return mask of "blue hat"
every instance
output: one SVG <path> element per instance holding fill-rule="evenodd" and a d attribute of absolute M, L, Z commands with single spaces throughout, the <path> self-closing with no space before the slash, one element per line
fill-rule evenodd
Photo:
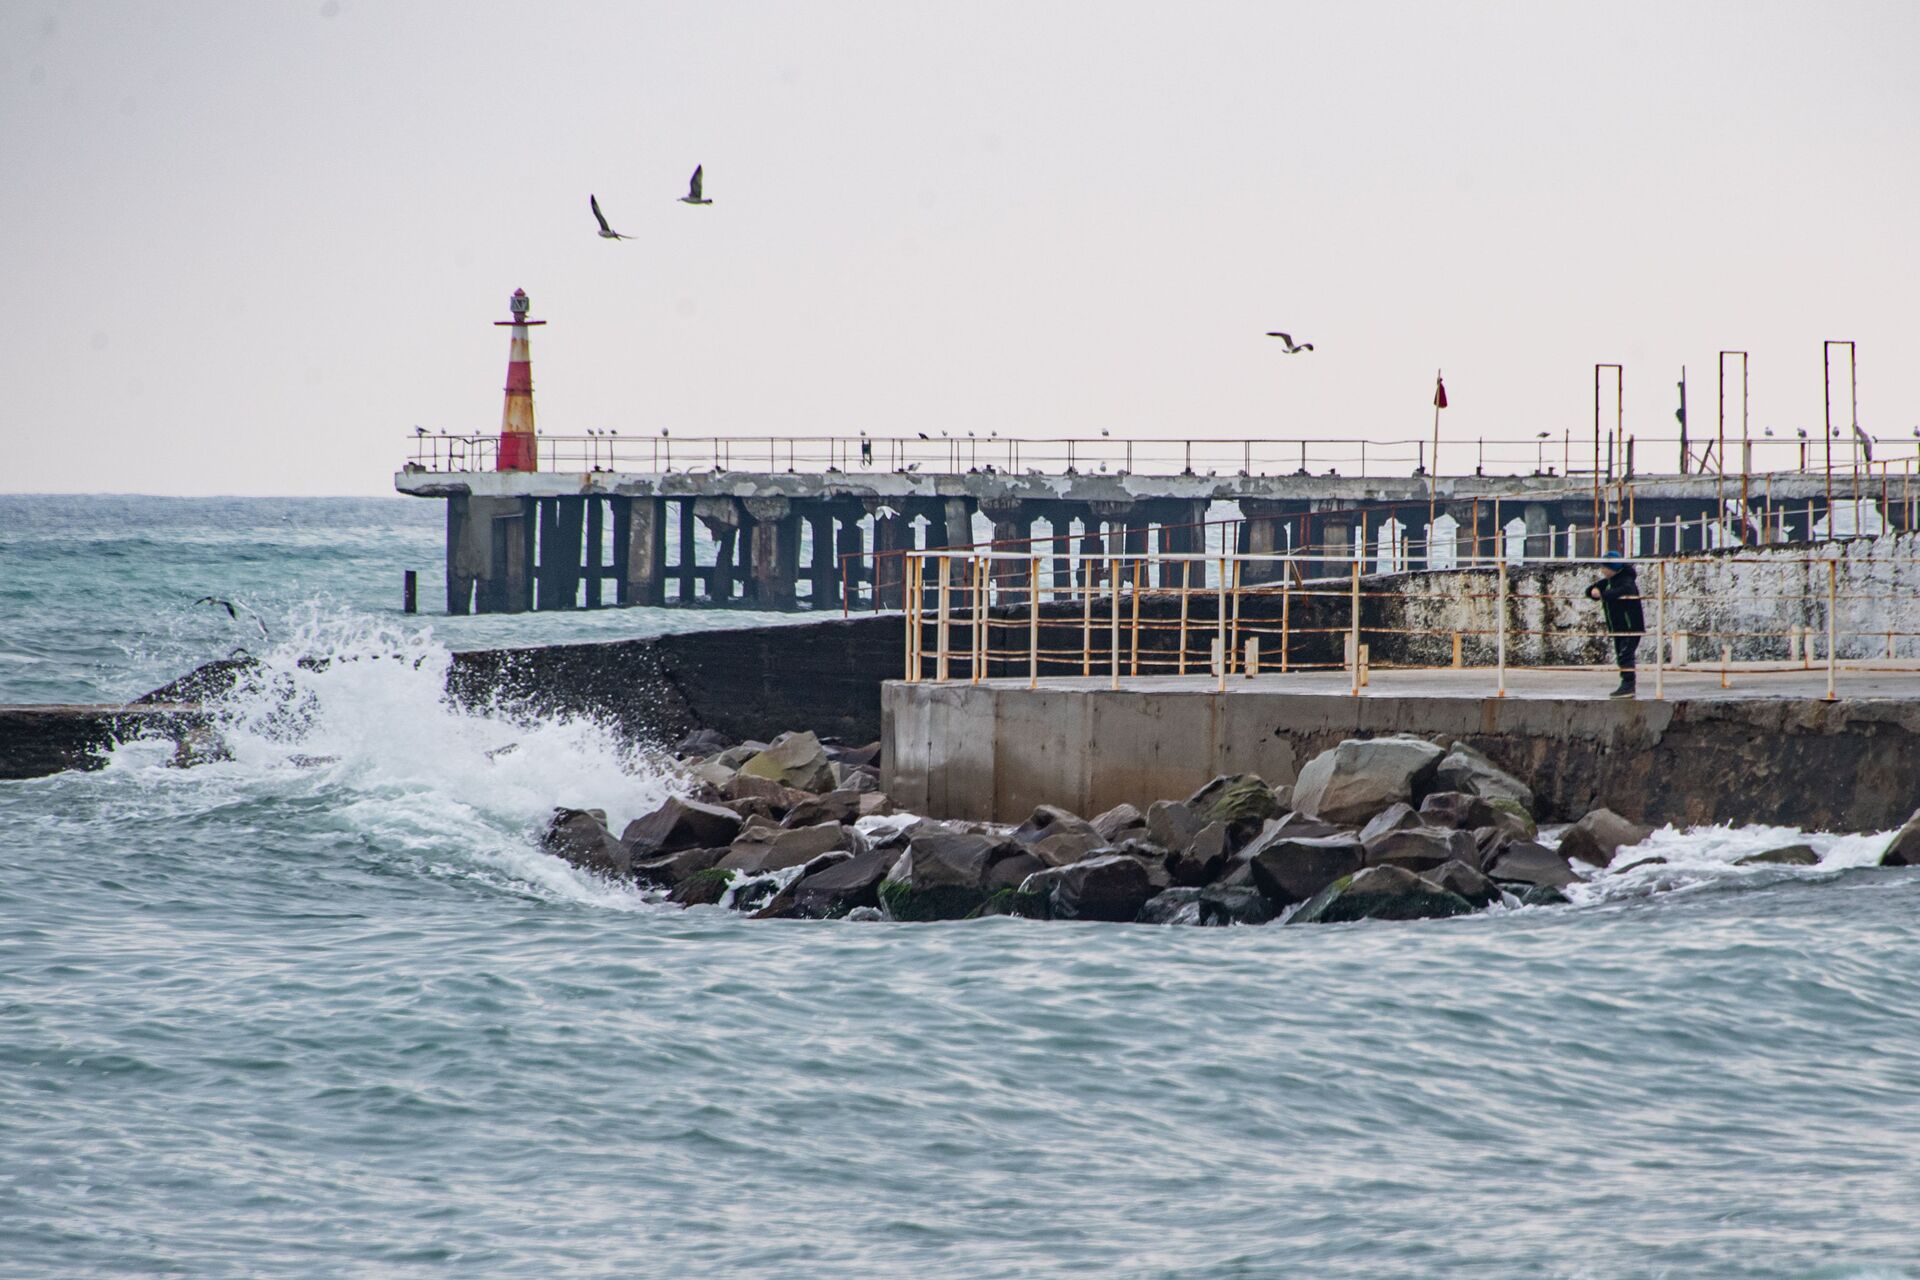
<path fill-rule="evenodd" d="M 1610 549 L 1604 553 L 1603 560 L 1610 561 L 1624 561 L 1626 557 L 1622 551 L 1615 549 Z"/>

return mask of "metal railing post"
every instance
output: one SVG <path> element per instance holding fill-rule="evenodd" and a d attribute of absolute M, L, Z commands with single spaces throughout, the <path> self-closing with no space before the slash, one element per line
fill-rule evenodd
<path fill-rule="evenodd" d="M 918 638 L 916 632 L 914 612 L 912 606 L 911 591 L 904 603 L 903 614 L 906 628 L 905 641 L 905 672 L 908 682 L 918 682 L 917 657 Z M 914 558 L 909 555 L 904 562 L 906 585 L 910 587 Z"/>
<path fill-rule="evenodd" d="M 947 682 L 950 677 L 950 629 L 951 625 L 950 588 L 952 561 L 950 556 L 942 555 L 939 560 L 937 614 L 937 640 L 936 677 L 939 682 Z"/>
<path fill-rule="evenodd" d="M 1029 622 L 1029 689 L 1037 688 L 1039 645 L 1039 621 L 1040 617 L 1039 596 L 1039 557 L 1030 557 Z"/>
<path fill-rule="evenodd" d="M 1504 698 L 1506 693 L 1508 586 L 1508 566 L 1504 556 L 1498 561 L 1497 682 L 1496 697 Z"/>
<path fill-rule="evenodd" d="M 1112 596 L 1110 630 L 1110 688 L 1116 690 L 1120 688 L 1120 582 L 1115 558 L 1110 556 L 1108 560 L 1108 576 Z"/>
<path fill-rule="evenodd" d="M 1655 669 L 1655 700 L 1664 700 L 1664 671 L 1665 667 L 1664 650 L 1666 639 L 1666 559 L 1657 562 L 1656 622 L 1654 659 Z"/>
<path fill-rule="evenodd" d="M 1217 692 L 1224 692 L 1226 687 L 1227 590 L 1228 559 L 1223 555 L 1219 562 L 1219 573 L 1217 585 L 1217 634 L 1214 645 L 1218 657 L 1215 666 L 1217 681 Z"/>
<path fill-rule="evenodd" d="M 1836 688 L 1836 626 L 1835 613 L 1837 601 L 1837 561 L 1830 558 L 1828 562 L 1829 573 L 1827 623 L 1827 682 L 1826 701 L 1835 701 L 1837 697 Z"/>

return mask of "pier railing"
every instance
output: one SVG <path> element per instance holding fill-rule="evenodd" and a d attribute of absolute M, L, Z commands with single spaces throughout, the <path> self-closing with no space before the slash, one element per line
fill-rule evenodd
<path fill-rule="evenodd" d="M 1845 440 L 1762 438 L 1735 444 L 1707 469 L 1679 437 L 1628 437 L 1620 448 L 1594 446 L 1577 431 L 1543 432 L 1519 439 L 1364 439 L 1355 437 L 1139 439 L 1112 436 L 1039 438 L 1013 437 L 994 430 L 879 435 L 691 436 L 607 430 L 577 435 L 541 435 L 536 438 L 536 465 L 540 471 L 657 474 L 694 471 L 828 474 L 872 472 L 958 475 L 994 471 L 1014 475 L 1335 475 L 1380 478 L 1449 474 L 1597 476 L 1610 480 L 1673 463 L 1679 473 L 1738 476 L 1777 471 L 1855 475 L 1913 468 L 1920 459 L 1920 442 Z M 497 435 L 417 432 L 410 439 L 408 466 L 431 473 L 495 470 Z"/>
<path fill-rule="evenodd" d="M 1120 689 L 1144 680 L 1189 678 L 1225 693 L 1233 680 L 1319 676 L 1360 697 L 1375 670 L 1479 672 L 1488 696 L 1505 697 L 1514 673 L 1614 667 L 1599 604 L 1587 592 L 1607 561 L 1590 558 L 1524 568 L 1503 557 L 1466 556 L 1451 572 L 1369 579 L 1377 566 L 1350 554 L 1339 573 L 1327 574 L 1325 555 L 1075 554 L 1063 586 L 1041 582 L 1041 555 L 972 550 L 911 552 L 905 563 L 906 678 L 908 682 L 1007 679 Z M 1718 554 L 1639 561 L 1645 626 L 1638 660 L 1655 699 L 1665 698 L 1668 673 L 1717 676 L 1721 688 L 1793 674 L 1836 699 L 1844 676 L 1920 677 L 1920 557 L 1910 536 L 1867 543 L 1868 555 Z"/>

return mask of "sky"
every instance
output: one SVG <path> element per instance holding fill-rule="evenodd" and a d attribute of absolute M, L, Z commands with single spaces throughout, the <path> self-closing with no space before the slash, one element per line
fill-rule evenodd
<path fill-rule="evenodd" d="M 1670 438 L 1680 369 L 1688 369 L 1694 431 L 1712 428 L 1717 351 L 1749 351 L 1752 433 L 1821 423 L 1823 339 L 1857 341 L 1860 425 L 1910 451 L 1920 419 L 1920 5 L 1909 3 L 988 3 L 372 3 L 367 0 L 166 4 L 13 0 L 0 8 L 0 285 L 6 314 L 0 491 L 289 494 L 388 493 L 412 428 L 491 433 L 499 423 L 508 293 L 533 297 L 536 409 L 543 432 L 753 436 L 937 432 L 1162 439 L 1425 438 L 1436 370 L 1445 369 L 1447 442 L 1592 432 L 1594 363 L 1623 364 L 1627 432 Z M 710 208 L 676 203 L 694 163 L 704 163 Z M 597 238 L 588 193 L 630 241 Z M 1268 329 L 1287 329 L 1316 350 L 1286 357 Z"/>

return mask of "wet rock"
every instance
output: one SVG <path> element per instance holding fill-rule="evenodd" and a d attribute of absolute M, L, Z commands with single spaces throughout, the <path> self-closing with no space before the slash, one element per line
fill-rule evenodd
<path fill-rule="evenodd" d="M 1394 736 L 1369 739 L 1348 739 L 1314 757 L 1301 770 L 1292 790 L 1295 809 L 1331 823 L 1360 824 L 1397 802 L 1410 802 L 1428 786 L 1445 754 L 1431 742 L 1411 737 Z"/>
<path fill-rule="evenodd" d="M 1147 872 L 1150 883 L 1156 892 L 1172 886 L 1174 882 L 1168 863 L 1169 855 L 1161 848 L 1142 838 L 1125 840 L 1103 853 L 1114 853 L 1134 858 L 1142 863 Z"/>
<path fill-rule="evenodd" d="M 686 849 L 728 845 L 739 835 L 742 817 L 730 809 L 676 796 L 670 798 L 656 810 L 629 823 L 620 839 L 629 846 L 634 858 L 643 860 Z"/>
<path fill-rule="evenodd" d="M 745 764 L 767 748 L 767 744 L 754 741 L 748 741 L 730 748 L 710 758 L 711 762 L 728 769 L 737 771 Z"/>
<path fill-rule="evenodd" d="M 1422 800 L 1417 815 L 1420 824 L 1435 827 L 1448 827 L 1469 830 L 1494 825 L 1492 808 L 1481 799 L 1463 792 L 1451 791 L 1432 792 Z"/>
<path fill-rule="evenodd" d="M 726 845 L 717 847 L 689 849 L 645 860 L 637 860 L 632 863 L 631 871 L 634 878 L 644 884 L 671 889 L 692 875 L 713 867 L 730 851 Z"/>
<path fill-rule="evenodd" d="M 775 781 L 786 787 L 808 792 L 823 793 L 833 789 L 832 762 L 816 736 L 810 732 L 784 734 L 738 768 L 741 774 Z"/>
<path fill-rule="evenodd" d="M 1237 843 L 1252 837 L 1267 820 L 1279 814 L 1283 807 L 1276 792 L 1256 774 L 1219 775 L 1188 798 L 1185 806 L 1204 823 L 1219 822 L 1227 827 Z"/>
<path fill-rule="evenodd" d="M 1670 861 L 1663 855 L 1648 855 L 1634 860 L 1620 867 L 1613 869 L 1613 874 L 1625 874 L 1648 866 L 1661 865 L 1667 865 Z"/>
<path fill-rule="evenodd" d="M 862 794 L 876 792 L 880 789 L 879 777 L 876 771 L 862 767 L 851 767 L 836 763 L 832 767 L 836 790 L 849 791 Z"/>
<path fill-rule="evenodd" d="M 774 828 L 770 834 L 764 829 L 756 829 L 735 842 L 717 865 L 721 869 L 738 871 L 748 875 L 756 875 L 803 865 L 823 853 L 838 850 L 854 851 L 855 833 L 840 823 L 826 822 L 803 828 L 788 829 Z"/>
<path fill-rule="evenodd" d="M 1408 803 L 1399 802 L 1378 813 L 1361 828 L 1358 836 L 1364 845 L 1395 831 L 1415 828 L 1423 825 L 1422 813 L 1418 813 Z M 1439 825 L 1459 825 L 1455 824 L 1434 824 Z"/>
<path fill-rule="evenodd" d="M 1538 834 L 1538 826 L 1530 813 L 1525 810 L 1515 801 L 1503 797 L 1481 801 L 1488 809 L 1489 824 L 1498 828 L 1519 839 L 1535 839 Z"/>
<path fill-rule="evenodd" d="M 1160 891 L 1144 904 L 1137 919 L 1139 923 L 1202 926 L 1255 925 L 1268 923 L 1276 914 L 1272 904 L 1253 887 L 1179 886 Z"/>
<path fill-rule="evenodd" d="M 1028 892 L 1016 887 L 998 889 L 965 918 L 974 919 L 996 916 L 1008 916 L 1037 920 L 1049 919 L 1049 896 L 1043 892 Z"/>
<path fill-rule="evenodd" d="M 1145 924 L 1198 926 L 1200 922 L 1199 896 L 1203 890 L 1197 886 L 1172 887 L 1155 894 L 1143 904 L 1135 922 Z"/>
<path fill-rule="evenodd" d="M 1819 854 L 1808 844 L 1794 844 L 1764 851 L 1736 859 L 1735 866 L 1767 865 L 1812 866 L 1819 864 Z"/>
<path fill-rule="evenodd" d="M 1067 866 L 1042 870 L 1028 877 L 1020 887 L 1023 893 L 1046 893 L 1053 918 L 1132 922 L 1154 892 L 1145 865 L 1137 858 L 1117 854 L 1083 860 Z"/>
<path fill-rule="evenodd" d="M 724 796 L 730 791 L 738 771 L 713 759 L 698 762 L 690 767 L 688 772 L 697 784 L 712 791 L 714 795 Z"/>
<path fill-rule="evenodd" d="M 858 803 L 858 817 L 885 816 L 895 813 L 895 806 L 889 797 L 882 793 L 861 793 Z"/>
<path fill-rule="evenodd" d="M 1016 844 L 984 835 L 931 828 L 914 830 L 906 848 L 877 889 L 882 906 L 893 919 L 909 921 L 964 919 L 991 895 L 990 876 L 994 863 L 1026 851 Z"/>
<path fill-rule="evenodd" d="M 1063 866 L 1082 860 L 1097 850 L 1105 847 L 1105 842 L 1093 831 L 1065 830 L 1041 838 L 1029 846 L 1033 854 L 1049 867 Z"/>
<path fill-rule="evenodd" d="M 733 739 L 713 729 L 701 728 L 683 737 L 673 750 L 681 759 L 704 758 L 716 755 L 734 745 Z"/>
<path fill-rule="evenodd" d="M 557 807 L 542 837 L 542 845 L 549 852 L 575 866 L 609 876 L 626 877 L 631 869 L 631 852 L 607 830 L 602 812 Z"/>
<path fill-rule="evenodd" d="M 1917 810 L 1890 840 L 1880 860 L 1881 866 L 1920 866 L 1920 810 Z"/>
<path fill-rule="evenodd" d="M 1208 884 L 1220 876 L 1232 862 L 1228 831 L 1224 823 L 1212 822 L 1201 828 L 1183 849 L 1168 856 L 1165 865 L 1174 884 L 1196 886 Z"/>
<path fill-rule="evenodd" d="M 985 887 L 990 893 L 1009 888 L 1017 888 L 1032 874 L 1048 869 L 1049 865 L 1029 850 L 1007 854 L 993 862 L 989 867 Z"/>
<path fill-rule="evenodd" d="M 799 887 L 811 880 L 816 881 L 843 866 L 851 863 L 858 857 L 879 865 L 872 881 L 875 887 L 891 861 L 892 853 L 877 854 L 870 850 L 858 855 L 845 851 L 831 851 L 823 854 L 804 865 L 797 876 L 786 883 L 767 904 L 754 914 L 754 918 L 820 918 L 830 913 L 824 911 L 802 910 Z M 843 914 L 851 906 L 843 906 L 830 914 Z M 875 896 L 868 905 L 878 902 Z"/>
<path fill-rule="evenodd" d="M 1349 922 L 1365 919 L 1405 920 L 1450 917 L 1469 913 L 1474 909 L 1465 899 L 1403 868 L 1391 866 L 1370 867 L 1338 880 L 1309 899 L 1289 920 L 1290 924 Z"/>
<path fill-rule="evenodd" d="M 815 825 L 819 823 L 831 821 L 850 824 L 860 817 L 860 792 L 835 791 L 797 803 L 788 812 L 782 824 L 790 828 Z"/>
<path fill-rule="evenodd" d="M 1131 804 L 1122 803 L 1095 817 L 1090 824 L 1096 833 L 1109 844 L 1117 844 L 1131 835 L 1145 832 L 1145 817 Z"/>
<path fill-rule="evenodd" d="M 877 741 L 861 746 L 848 746 L 834 741 L 824 741 L 823 749 L 834 764 L 850 768 L 877 769 L 882 753 L 882 744 Z"/>
<path fill-rule="evenodd" d="M 231 748 L 217 731 L 204 725 L 188 727 L 175 739 L 175 749 L 167 765 L 174 768 L 190 768 L 206 764 L 230 761 L 234 758 Z"/>
<path fill-rule="evenodd" d="M 1579 883 L 1580 878 L 1571 868 L 1567 859 L 1559 853 L 1532 841 L 1510 840 L 1501 846 L 1492 859 L 1484 865 L 1484 873 L 1497 882 L 1557 888 Z"/>
<path fill-rule="evenodd" d="M 723 791 L 728 802 L 763 801 L 774 813 L 782 813 L 803 802 L 815 798 L 813 793 L 792 788 L 775 780 L 739 771 Z"/>
<path fill-rule="evenodd" d="M 1042 805 L 1035 808 L 1029 818 L 1011 833 L 1011 838 L 1019 842 L 1031 844 L 1046 838 L 1071 832 L 1100 840 L 1099 835 L 1087 821 L 1063 809 L 1049 805 Z"/>
<path fill-rule="evenodd" d="M 1502 901 L 1501 891 L 1491 880 L 1473 867 L 1461 861 L 1450 861 L 1432 870 L 1421 873 L 1422 878 L 1442 889 L 1455 894 L 1477 909 Z"/>
<path fill-rule="evenodd" d="M 1570 901 L 1559 887 L 1546 885 L 1516 886 L 1515 903 L 1520 906 L 1550 906 L 1567 905 Z"/>
<path fill-rule="evenodd" d="M 1466 832 L 1448 829 L 1416 827 L 1408 829 L 1393 830 L 1364 843 L 1367 865 L 1397 865 L 1417 873 L 1435 869 L 1453 860 L 1473 865 L 1478 863 L 1478 851 L 1472 836 Z"/>
<path fill-rule="evenodd" d="M 733 882 L 735 872 L 715 867 L 695 873 L 680 882 L 668 895 L 668 901 L 684 906 L 705 905 L 714 905 L 720 902 Z"/>
<path fill-rule="evenodd" d="M 1501 769 L 1482 753 L 1462 742 L 1454 741 L 1435 772 L 1434 787 L 1459 792 L 1490 801 L 1503 799 L 1514 802 L 1529 816 L 1535 810 L 1535 799 L 1528 785 L 1513 775 Z"/>
<path fill-rule="evenodd" d="M 1273 835 L 1282 835 L 1299 838 L 1312 838 L 1350 833 L 1345 829 L 1335 824 L 1310 817 L 1296 810 L 1266 824 L 1259 834 L 1261 840 Z"/>
<path fill-rule="evenodd" d="M 1603 868 L 1611 862 L 1620 848 L 1639 844 L 1651 835 L 1651 829 L 1633 823 L 1610 810 L 1601 807 L 1589 813 L 1566 830 L 1559 843 L 1559 851 L 1566 858 L 1579 860 Z"/>
<path fill-rule="evenodd" d="M 1263 838 L 1240 855 L 1250 871 L 1252 883 L 1274 904 L 1282 906 L 1306 900 L 1336 880 L 1360 870 L 1364 863 L 1364 848 L 1353 836 L 1299 837 L 1276 835 Z"/>

